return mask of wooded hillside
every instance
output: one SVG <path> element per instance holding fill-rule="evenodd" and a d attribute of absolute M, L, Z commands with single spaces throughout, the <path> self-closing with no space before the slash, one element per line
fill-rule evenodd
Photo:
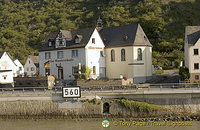
<path fill-rule="evenodd" d="M 108 27 L 113 26 L 117 26 L 136 22 L 140 23 L 149 39 L 153 45 L 153 57 L 154 55 L 153 63 L 165 67 L 169 66 L 171 64 L 170 60 L 175 60 L 177 64 L 183 59 L 183 54 L 184 36 L 185 26 L 192 25 L 199 25 L 200 21 L 200 1 L 194 0 L 170 0 L 166 1 L 156 0 L 0 0 L 0 51 L 8 51 L 14 58 L 18 58 L 23 63 L 24 63 L 28 55 L 38 53 L 38 49 L 42 46 L 46 36 L 52 31 L 55 31 L 59 29 L 75 29 L 89 27 L 95 27 L 97 19 L 100 15 L 104 22 L 104 26 Z"/>

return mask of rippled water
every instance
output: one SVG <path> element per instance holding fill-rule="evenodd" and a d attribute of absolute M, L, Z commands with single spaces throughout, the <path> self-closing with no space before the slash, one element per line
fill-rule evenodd
<path fill-rule="evenodd" d="M 102 120 L 96 121 L 86 121 L 64 120 L 35 120 L 37 121 L 31 120 L 1 120 L 0 123 L 0 129 L 3 130 L 122 130 L 126 129 L 135 130 L 177 130 L 200 130 L 200 122 L 192 122 L 191 126 L 175 126 L 177 127 L 170 126 L 166 124 L 165 126 L 152 126 L 152 124 L 148 124 L 148 125 L 142 127 L 134 125 L 133 124 L 129 127 L 128 125 L 129 121 L 128 122 L 116 121 L 111 121 L 109 122 L 110 126 L 107 128 L 103 128 L 102 124 Z"/>

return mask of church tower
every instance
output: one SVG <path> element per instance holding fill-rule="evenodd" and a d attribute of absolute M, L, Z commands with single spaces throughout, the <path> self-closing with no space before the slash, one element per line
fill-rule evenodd
<path fill-rule="evenodd" d="M 97 20 L 97 27 L 96 27 L 99 32 L 102 28 L 103 30 L 103 23 L 101 18 L 99 17 Z"/>

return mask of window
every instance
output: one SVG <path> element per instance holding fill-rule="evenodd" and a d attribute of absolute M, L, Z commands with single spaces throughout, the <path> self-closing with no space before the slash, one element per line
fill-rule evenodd
<path fill-rule="evenodd" d="M 60 39 L 59 44 L 59 45 L 63 45 L 62 39 Z"/>
<path fill-rule="evenodd" d="M 45 59 L 50 59 L 51 57 L 51 53 L 49 52 L 45 52 Z"/>
<path fill-rule="evenodd" d="M 22 67 L 19 67 L 19 71 L 22 71 Z"/>
<path fill-rule="evenodd" d="M 105 56 L 103 51 L 100 51 L 100 56 L 103 57 Z"/>
<path fill-rule="evenodd" d="M 76 42 L 78 45 L 79 41 L 79 38 L 76 38 L 75 40 L 75 44 Z"/>
<path fill-rule="evenodd" d="M 114 62 L 115 60 L 115 51 L 113 50 L 111 50 L 111 62 Z"/>
<path fill-rule="evenodd" d="M 78 57 L 78 50 L 72 50 L 72 57 Z"/>
<path fill-rule="evenodd" d="M 199 75 L 195 75 L 195 80 L 199 80 Z"/>
<path fill-rule="evenodd" d="M 92 38 L 92 43 L 95 44 L 95 38 Z"/>
<path fill-rule="evenodd" d="M 50 40 L 48 46 L 51 47 L 52 46 L 52 42 Z"/>
<path fill-rule="evenodd" d="M 31 71 L 34 71 L 34 67 L 31 67 Z"/>
<path fill-rule="evenodd" d="M 194 63 L 194 69 L 199 69 L 199 63 Z"/>
<path fill-rule="evenodd" d="M 138 55 L 137 60 L 140 61 L 142 60 L 142 49 L 140 48 L 138 48 Z"/>
<path fill-rule="evenodd" d="M 78 70 L 79 71 L 77 66 L 73 67 L 72 68 L 72 74 L 74 75 L 78 74 Z"/>
<path fill-rule="evenodd" d="M 50 75 L 50 68 L 45 68 L 45 72 L 46 76 Z"/>
<path fill-rule="evenodd" d="M 194 55 L 198 55 L 198 49 L 194 49 Z"/>
<path fill-rule="evenodd" d="M 6 80 L 6 77 L 4 77 L 4 80 Z"/>
<path fill-rule="evenodd" d="M 57 54 L 57 58 L 60 58 L 58 59 L 63 58 L 63 51 L 58 51 Z"/>
<path fill-rule="evenodd" d="M 27 67 L 27 71 L 29 71 L 29 67 Z"/>
<path fill-rule="evenodd" d="M 93 73 L 95 76 L 96 72 L 96 66 L 93 66 Z"/>
<path fill-rule="evenodd" d="M 121 49 L 121 61 L 126 61 L 125 50 L 126 49 Z"/>

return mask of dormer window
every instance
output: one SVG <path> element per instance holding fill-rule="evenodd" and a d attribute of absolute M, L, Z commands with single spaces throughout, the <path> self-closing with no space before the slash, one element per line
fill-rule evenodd
<path fill-rule="evenodd" d="M 59 38 L 62 38 L 62 33 L 59 33 Z"/>
<path fill-rule="evenodd" d="M 49 48 L 50 47 L 52 46 L 52 42 L 50 40 L 48 43 Z"/>
<path fill-rule="evenodd" d="M 92 43 L 95 44 L 95 38 L 92 38 Z"/>
<path fill-rule="evenodd" d="M 79 38 L 77 38 L 79 37 L 75 38 L 75 43 L 78 44 L 79 42 Z"/>
<path fill-rule="evenodd" d="M 124 39 L 124 41 L 127 41 L 128 40 L 128 36 L 125 36 Z"/>

